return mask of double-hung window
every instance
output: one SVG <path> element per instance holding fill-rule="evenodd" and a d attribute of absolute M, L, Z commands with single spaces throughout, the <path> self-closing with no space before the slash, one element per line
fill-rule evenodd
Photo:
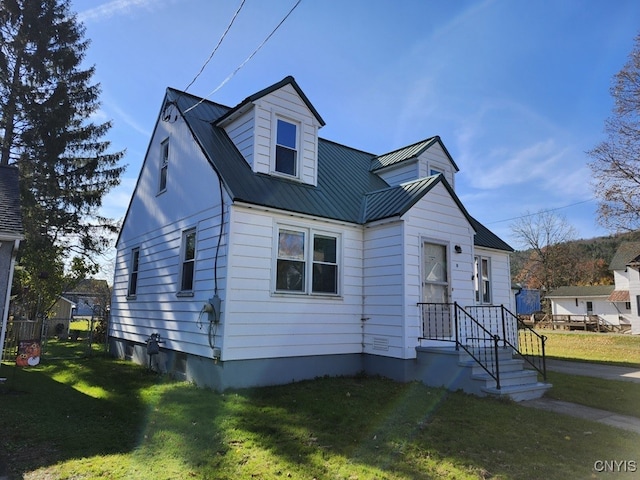
<path fill-rule="evenodd" d="M 161 144 L 160 157 L 159 183 L 159 192 L 165 191 L 167 187 L 167 180 L 169 157 L 169 139 L 165 139 Z"/>
<path fill-rule="evenodd" d="M 294 123 L 278 118 L 276 121 L 276 135 L 275 158 L 275 163 L 274 168 L 276 172 L 294 177 L 298 175 L 298 126 Z"/>
<path fill-rule="evenodd" d="M 278 231 L 275 288 L 276 292 L 283 293 L 322 294 L 337 295 L 339 290 L 338 276 L 339 272 L 339 236 L 317 231 L 310 229 L 282 227 Z"/>
<path fill-rule="evenodd" d="M 477 303 L 487 304 L 491 303 L 491 282 L 490 259 L 487 257 L 475 256 L 475 273 L 474 277 L 475 283 L 475 294 Z"/>
<path fill-rule="evenodd" d="M 135 297 L 137 293 L 137 289 L 139 268 L 139 262 L 140 248 L 133 248 L 131 251 L 131 258 L 129 279 L 128 286 L 127 297 Z"/>
<path fill-rule="evenodd" d="M 196 229 L 192 229 L 184 232 L 182 242 L 182 252 L 181 275 L 180 292 L 189 292 L 193 291 L 196 251 Z"/>

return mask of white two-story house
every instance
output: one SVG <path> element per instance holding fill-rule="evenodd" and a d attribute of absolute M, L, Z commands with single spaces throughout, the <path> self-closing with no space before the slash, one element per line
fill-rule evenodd
<path fill-rule="evenodd" d="M 230 108 L 168 88 L 118 240 L 109 335 L 113 353 L 142 362 L 152 361 L 159 370 L 175 372 L 199 384 L 219 389 L 283 383 L 320 376 L 359 373 L 383 374 L 399 380 L 415 379 L 417 349 L 428 340 L 420 303 L 511 306 L 509 246 L 472 217 L 455 193 L 457 165 L 437 135 L 380 156 L 322 139 L 318 134 L 325 122 L 293 78 L 287 77 Z M 160 335 L 160 355 L 146 358 L 146 341 L 153 332 Z"/>

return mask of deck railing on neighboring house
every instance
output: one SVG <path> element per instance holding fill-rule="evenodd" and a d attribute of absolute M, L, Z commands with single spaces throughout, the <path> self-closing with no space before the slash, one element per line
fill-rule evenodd
<path fill-rule="evenodd" d="M 499 349 L 509 349 L 541 374 L 546 381 L 545 344 L 546 337 L 539 334 L 519 320 L 516 316 L 503 306 L 462 307 L 456 303 L 418 303 L 422 316 L 422 338 L 426 340 L 434 340 L 454 343 L 457 351 L 461 348 L 481 366 L 496 382 L 496 387 L 500 390 L 500 362 Z"/>

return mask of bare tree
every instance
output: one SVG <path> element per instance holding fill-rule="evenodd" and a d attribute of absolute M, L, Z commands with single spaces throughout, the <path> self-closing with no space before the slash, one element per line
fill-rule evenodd
<path fill-rule="evenodd" d="M 593 188 L 599 201 L 598 222 L 605 227 L 618 232 L 635 230 L 640 227 L 640 35 L 637 35 L 633 49 L 626 64 L 614 77 L 610 92 L 614 100 L 613 114 L 605 123 L 606 140 L 587 153 L 593 160 L 589 165 L 594 174 Z"/>
<path fill-rule="evenodd" d="M 510 227 L 513 234 L 521 249 L 530 251 L 530 255 L 519 275 L 517 280 L 532 288 L 540 288 L 548 291 L 562 285 L 572 283 L 575 271 L 574 267 L 575 259 L 569 242 L 575 239 L 576 231 L 566 220 L 563 216 L 546 211 L 541 211 L 534 214 L 528 212 L 513 223 Z"/>

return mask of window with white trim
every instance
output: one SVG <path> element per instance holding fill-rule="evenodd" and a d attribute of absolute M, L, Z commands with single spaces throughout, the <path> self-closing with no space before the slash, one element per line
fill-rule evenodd
<path fill-rule="evenodd" d="M 276 118 L 276 130 L 274 168 L 275 172 L 295 177 L 298 177 L 298 134 L 299 126 L 295 123 L 278 118 Z"/>
<path fill-rule="evenodd" d="M 139 247 L 131 249 L 131 258 L 129 279 L 128 286 L 127 297 L 135 297 L 137 293 L 138 276 L 139 268 L 139 259 L 140 251 Z"/>
<path fill-rule="evenodd" d="M 160 155 L 159 183 L 159 193 L 165 191 L 167 187 L 167 180 L 169 157 L 169 139 L 165 139 L 161 144 Z"/>
<path fill-rule="evenodd" d="M 278 228 L 275 276 L 275 291 L 279 293 L 322 294 L 335 295 L 339 294 L 339 236 L 337 235 L 305 228 L 287 227 L 283 226 Z"/>
<path fill-rule="evenodd" d="M 183 232 L 182 245 L 182 257 L 180 283 L 180 292 L 189 292 L 193 291 L 196 251 L 196 229 L 191 229 Z"/>
<path fill-rule="evenodd" d="M 491 277 L 490 258 L 487 257 L 475 256 L 475 270 L 474 274 L 475 290 L 476 303 L 491 304 Z"/>

